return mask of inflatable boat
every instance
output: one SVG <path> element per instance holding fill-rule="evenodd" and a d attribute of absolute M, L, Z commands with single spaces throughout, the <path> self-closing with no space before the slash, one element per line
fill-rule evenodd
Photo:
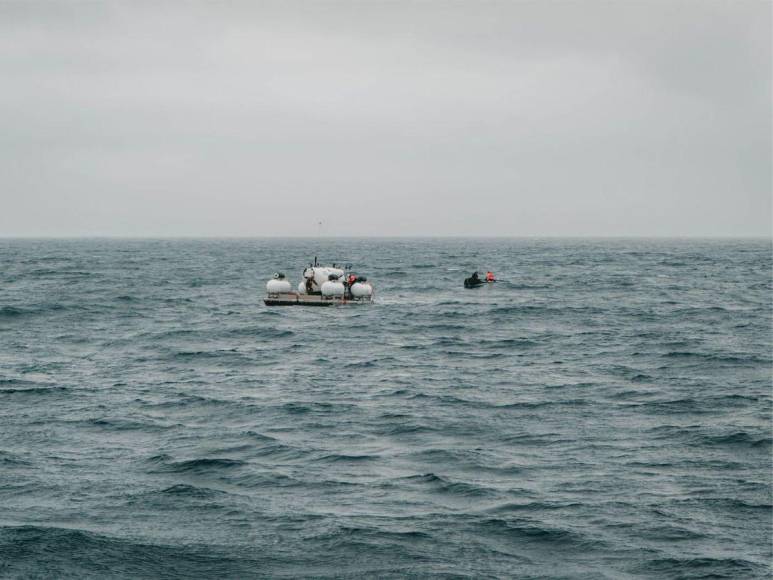
<path fill-rule="evenodd" d="M 487 280 L 482 278 L 476 277 L 469 277 L 464 280 L 464 287 L 469 289 L 492 284 L 498 280 Z"/>
<path fill-rule="evenodd" d="M 369 303 L 373 302 L 374 290 L 372 284 L 365 277 L 354 274 L 351 270 L 350 266 L 340 267 L 335 264 L 331 266 L 319 266 L 316 260 L 303 270 L 302 277 L 295 290 L 290 282 L 283 273 L 277 273 L 266 283 L 267 295 L 263 302 L 268 306 L 325 306 Z"/>

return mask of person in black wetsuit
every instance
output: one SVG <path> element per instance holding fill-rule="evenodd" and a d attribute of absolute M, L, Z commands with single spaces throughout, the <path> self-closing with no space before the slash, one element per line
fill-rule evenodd
<path fill-rule="evenodd" d="M 465 279 L 464 284 L 465 288 L 474 288 L 484 283 L 479 277 L 477 270 L 470 277 Z"/>

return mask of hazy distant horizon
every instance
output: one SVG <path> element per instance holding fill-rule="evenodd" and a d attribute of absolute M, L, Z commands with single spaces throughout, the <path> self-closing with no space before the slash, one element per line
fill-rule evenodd
<path fill-rule="evenodd" d="M 634 236 L 589 236 L 513 235 L 466 235 L 462 236 L 438 235 L 354 236 L 262 236 L 258 235 L 230 236 L 209 235 L 153 236 L 94 235 L 50 236 L 6 236 L 0 235 L 0 240 L 60 240 L 64 241 L 83 240 L 125 240 L 129 241 L 180 240 L 305 240 L 312 241 L 361 240 L 466 240 L 586 240 L 590 241 L 595 240 L 603 241 L 626 240 L 679 241 L 701 240 L 712 241 L 753 240 L 773 242 L 773 235 L 746 235 L 706 236 L 695 235 L 681 236 L 648 236 L 644 235 Z"/>
<path fill-rule="evenodd" d="M 773 159 L 771 97 L 771 3 L 754 1 L 542 2 L 291 2 L 0 3 L 0 71 L 5 85 L 0 97 L 0 236 L 5 237 L 398 237 L 770 237 L 773 229 Z"/>

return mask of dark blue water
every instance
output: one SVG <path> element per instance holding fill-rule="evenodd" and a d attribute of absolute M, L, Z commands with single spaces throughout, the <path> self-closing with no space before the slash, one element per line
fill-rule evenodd
<path fill-rule="evenodd" d="M 0 577 L 371 577 L 768 578 L 771 555 L 771 241 L 370 240 L 64 241 L 0 240 Z M 361 307 L 269 309 L 262 302 L 265 280 L 278 269 L 295 280 L 311 256 L 352 263 L 377 286 L 377 304 Z M 493 269 L 503 281 L 491 287 L 464 291 L 461 280 L 474 268 Z"/>

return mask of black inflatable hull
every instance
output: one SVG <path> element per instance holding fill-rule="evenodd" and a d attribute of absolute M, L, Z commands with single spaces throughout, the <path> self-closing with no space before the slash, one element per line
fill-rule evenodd
<path fill-rule="evenodd" d="M 475 288 L 496 282 L 496 280 L 491 281 L 479 280 L 477 282 L 473 282 L 469 279 L 465 279 L 464 283 L 464 287 L 467 288 Z"/>

